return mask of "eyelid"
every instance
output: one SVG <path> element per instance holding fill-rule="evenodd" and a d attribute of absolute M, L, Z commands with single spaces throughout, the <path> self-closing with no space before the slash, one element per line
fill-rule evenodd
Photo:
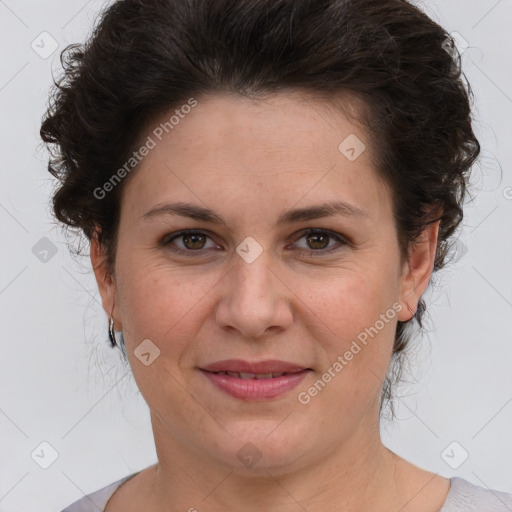
<path fill-rule="evenodd" d="M 304 237 L 309 235 L 322 234 L 327 235 L 330 239 L 334 239 L 338 244 L 328 249 L 321 249 L 317 250 L 311 249 L 298 249 L 298 253 L 307 255 L 318 256 L 327 255 L 339 251 L 345 246 L 350 246 L 351 242 L 346 237 L 339 233 L 323 228 L 307 228 L 301 231 L 300 231 L 298 235 L 294 237 L 294 243 Z"/>
<path fill-rule="evenodd" d="M 343 246 L 351 246 L 350 240 L 341 234 L 324 228 L 305 228 L 293 236 L 293 243 L 308 235 L 317 234 L 324 234 L 333 239 L 338 243 L 338 247 L 333 247 L 329 249 L 297 249 L 298 253 L 304 255 L 327 255 L 343 248 Z M 165 247 L 169 246 L 173 240 L 181 238 L 187 235 L 203 235 L 213 241 L 212 237 L 207 230 L 191 228 L 168 234 L 161 239 L 160 244 Z M 203 252 L 212 249 L 201 249 L 193 250 L 189 249 L 173 248 L 171 251 L 178 254 L 193 255 L 201 255 Z"/>
<path fill-rule="evenodd" d="M 171 244 L 173 240 L 179 239 L 187 235 L 203 235 L 213 241 L 214 241 L 212 237 L 207 230 L 196 229 L 194 228 L 189 228 L 176 232 L 170 233 L 166 235 L 161 239 L 160 244 L 165 247 Z M 200 253 L 207 249 L 189 250 L 179 248 L 177 249 L 171 249 L 178 253 L 185 253 L 189 254 L 196 253 Z"/>

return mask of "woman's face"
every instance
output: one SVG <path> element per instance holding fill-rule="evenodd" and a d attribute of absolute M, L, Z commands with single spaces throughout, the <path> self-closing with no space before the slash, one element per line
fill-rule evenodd
<path fill-rule="evenodd" d="M 163 444 L 199 456 L 204 461 L 252 471 L 309 465 L 334 453 L 342 446 L 360 449 L 378 438 L 378 413 L 381 388 L 390 361 L 396 323 L 411 318 L 406 302 L 414 309 L 430 278 L 437 233 L 437 224 L 411 255 L 412 265 L 401 266 L 390 193 L 373 166 L 369 141 L 363 130 L 321 101 L 291 93 L 279 93 L 262 102 L 231 95 L 199 96 L 193 108 L 181 108 L 168 134 L 162 126 L 175 112 L 166 113 L 141 140 L 150 147 L 123 190 L 114 282 L 99 267 L 95 269 L 105 308 L 109 313 L 114 300 L 115 328 L 123 330 L 128 357 L 137 384 L 150 409 L 158 451 Z M 307 369 L 299 374 L 246 380 L 237 375 L 214 376 L 203 368 L 227 360 L 241 360 L 249 363 L 276 360 Z M 93 243 L 91 254 L 94 266 L 100 263 L 100 248 Z M 336 203 L 338 207 L 323 213 L 314 212 Z M 200 231 L 194 235 L 178 235 L 189 228 Z M 198 216 L 198 210 L 209 211 L 209 218 Z"/>

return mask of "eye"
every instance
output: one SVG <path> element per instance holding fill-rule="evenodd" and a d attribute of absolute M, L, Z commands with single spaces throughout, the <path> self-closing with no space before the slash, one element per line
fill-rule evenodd
<path fill-rule="evenodd" d="M 189 255 L 194 252 L 200 252 L 204 249 L 209 249 L 205 245 L 207 239 L 211 239 L 207 234 L 202 231 L 196 230 L 184 230 L 184 231 L 166 236 L 162 241 L 162 245 L 167 246 L 171 245 L 176 240 L 181 240 L 183 244 L 182 247 L 175 248 L 171 248 L 172 251 L 179 254 L 185 254 Z M 214 247 L 218 247 L 215 243 Z"/>
<path fill-rule="evenodd" d="M 326 230 L 316 229 L 310 229 L 303 233 L 297 240 L 305 239 L 309 247 L 305 249 L 299 249 L 299 254 L 305 256 L 320 256 L 328 254 L 338 250 L 343 246 L 348 245 L 348 241 L 344 239 L 341 235 Z M 338 242 L 333 245 L 329 245 L 329 240 Z"/>
<path fill-rule="evenodd" d="M 327 230 L 317 229 L 310 229 L 305 231 L 297 238 L 295 244 L 298 240 L 305 239 L 308 246 L 306 249 L 299 248 L 298 253 L 302 256 L 320 256 L 332 253 L 340 249 L 349 243 L 345 238 L 340 235 Z M 164 246 L 171 246 L 170 248 L 174 253 L 186 255 L 191 255 L 195 253 L 201 254 L 203 250 L 219 248 L 212 240 L 213 246 L 208 247 L 206 244 L 211 237 L 203 231 L 191 229 L 168 235 L 164 237 L 161 243 Z M 176 241 L 181 241 L 182 246 L 176 246 Z M 335 244 L 328 244 L 334 240 Z"/>

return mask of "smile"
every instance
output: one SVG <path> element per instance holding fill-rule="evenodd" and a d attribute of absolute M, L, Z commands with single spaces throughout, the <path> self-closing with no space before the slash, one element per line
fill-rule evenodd
<path fill-rule="evenodd" d="M 201 370 L 211 384 L 218 390 L 235 398 L 247 401 L 262 401 L 278 397 L 283 395 L 297 386 L 312 370 L 307 369 L 291 373 L 256 373 L 225 371 L 214 372 Z"/>

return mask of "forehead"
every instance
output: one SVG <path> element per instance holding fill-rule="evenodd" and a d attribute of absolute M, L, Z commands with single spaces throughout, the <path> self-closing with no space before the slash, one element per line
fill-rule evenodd
<path fill-rule="evenodd" d="M 157 144 L 163 137 L 174 149 L 179 148 L 182 157 L 190 156 L 197 158 L 204 154 L 212 155 L 227 150 L 232 157 L 237 155 L 237 151 L 245 153 L 251 149 L 269 152 L 273 151 L 285 153 L 287 149 L 292 149 L 294 153 L 311 153 L 317 146 L 321 151 L 330 145 L 332 149 L 337 150 L 339 143 L 351 134 L 358 135 L 361 140 L 369 138 L 357 122 L 357 98 L 348 98 L 339 102 L 325 100 L 306 93 L 295 91 L 288 91 L 255 98 L 248 98 L 237 94 L 223 93 L 200 96 L 195 107 L 186 109 L 186 104 L 164 113 L 153 121 L 146 131 L 158 139 Z M 347 119 L 347 115 L 353 115 L 353 119 Z M 171 115 L 180 112 L 182 116 Z"/>
<path fill-rule="evenodd" d="M 153 120 L 141 138 L 141 143 L 151 138 L 153 147 L 140 163 L 126 192 L 126 199 L 139 204 L 141 210 L 162 201 L 179 198 L 184 193 L 194 199 L 218 197 L 221 203 L 229 198 L 233 201 L 242 196 L 246 200 L 252 197 L 261 202 L 263 194 L 266 202 L 285 200 L 286 195 L 295 202 L 307 195 L 312 199 L 332 200 L 341 199 L 340 193 L 352 201 L 373 202 L 378 210 L 384 184 L 375 170 L 369 137 L 359 124 L 351 117 L 347 119 L 346 112 L 355 115 L 354 103 L 346 102 L 341 110 L 331 102 L 296 92 L 273 94 L 261 99 L 248 98 L 233 94 L 219 94 L 197 97 L 193 108 L 176 107 Z"/>

